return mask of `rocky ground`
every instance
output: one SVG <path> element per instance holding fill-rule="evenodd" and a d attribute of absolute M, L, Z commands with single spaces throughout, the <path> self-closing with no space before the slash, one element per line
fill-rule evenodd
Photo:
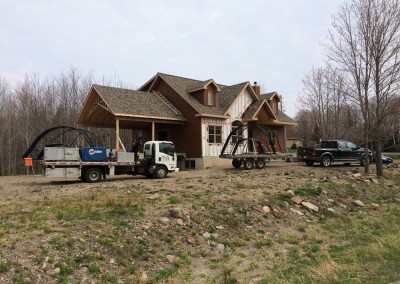
<path fill-rule="evenodd" d="M 273 162 L 264 169 L 247 171 L 242 169 L 222 168 L 174 173 L 162 180 L 147 179 L 140 177 L 116 177 L 100 183 L 90 184 L 74 180 L 51 180 L 38 176 L 0 177 L 0 283 L 293 283 L 339 283 L 350 279 L 349 283 L 373 283 L 377 280 L 383 283 L 400 280 L 400 275 L 393 270 L 400 259 L 379 254 L 379 245 L 397 249 L 400 225 L 400 169 L 395 165 L 385 169 L 385 178 L 380 180 L 371 175 L 365 175 L 359 166 L 310 167 L 294 163 Z M 350 256 L 361 264 L 353 267 L 341 258 Z M 391 267 L 376 266 L 383 258 Z M 363 251 L 368 244 L 377 250 Z M 381 278 L 382 271 L 389 271 L 387 278 Z M 364 251 L 367 261 L 362 267 Z"/>

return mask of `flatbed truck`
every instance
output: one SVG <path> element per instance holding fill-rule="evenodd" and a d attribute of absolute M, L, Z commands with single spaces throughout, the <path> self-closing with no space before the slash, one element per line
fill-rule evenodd
<path fill-rule="evenodd" d="M 143 153 L 139 155 L 135 152 L 118 152 L 114 149 L 107 149 L 103 147 L 45 147 L 43 158 L 41 162 L 45 176 L 50 177 L 79 178 L 83 181 L 90 182 L 98 182 L 109 176 L 126 174 L 133 175 L 144 175 L 150 178 L 156 178 L 160 179 L 164 178 L 170 173 L 180 171 L 177 167 L 177 157 L 173 143 L 168 141 L 147 141 L 143 147 Z"/>

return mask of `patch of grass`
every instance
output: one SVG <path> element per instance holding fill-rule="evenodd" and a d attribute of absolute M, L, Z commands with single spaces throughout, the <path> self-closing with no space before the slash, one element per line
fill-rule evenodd
<path fill-rule="evenodd" d="M 306 197 L 314 197 L 319 195 L 320 193 L 318 189 L 312 188 L 311 184 L 306 184 L 308 185 L 302 186 L 300 187 L 295 190 L 294 191 L 295 194 L 298 195 Z"/>
<path fill-rule="evenodd" d="M 154 277 L 154 279 L 156 282 L 167 279 L 167 278 L 171 277 L 177 273 L 177 269 L 176 267 L 172 267 L 170 268 L 161 268 Z"/>
<path fill-rule="evenodd" d="M 180 199 L 179 198 L 175 196 L 171 196 L 169 199 L 169 202 L 172 204 L 177 204 L 181 203 Z"/>
<path fill-rule="evenodd" d="M 254 243 L 254 247 L 258 249 L 262 248 L 263 247 L 268 247 L 272 246 L 273 242 L 272 239 L 267 239 L 269 240 L 259 240 Z"/>
<path fill-rule="evenodd" d="M 100 270 L 100 269 L 96 264 L 92 263 L 90 265 L 89 263 L 88 269 L 91 275 L 96 276 L 99 274 Z"/>
<path fill-rule="evenodd" d="M 10 262 L 6 261 L 4 262 L 0 262 L 0 273 L 5 272 L 9 270 L 11 265 Z"/>

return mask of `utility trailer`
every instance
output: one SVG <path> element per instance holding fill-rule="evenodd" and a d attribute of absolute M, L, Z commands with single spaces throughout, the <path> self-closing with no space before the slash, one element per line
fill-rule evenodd
<path fill-rule="evenodd" d="M 261 169 L 265 167 L 271 160 L 280 160 L 291 161 L 293 157 L 291 154 L 279 153 L 276 152 L 272 137 L 273 131 L 262 125 L 243 125 L 232 130 L 225 142 L 219 157 L 232 160 L 232 167 L 239 168 L 243 165 L 245 169 L 250 170 L 254 168 Z M 253 129 L 260 129 L 259 133 L 263 133 L 264 139 L 247 138 L 242 136 L 246 130 L 249 134 Z M 263 139 L 264 144 L 260 143 Z"/>
<path fill-rule="evenodd" d="M 149 141 L 144 144 L 144 151 L 142 155 L 135 157 L 135 152 L 119 152 L 101 147 L 44 147 L 44 157 L 42 162 L 42 166 L 44 170 L 44 175 L 48 177 L 60 177 L 71 178 L 75 177 L 87 182 L 99 182 L 108 175 L 110 176 L 126 174 L 131 175 L 144 175 L 148 177 L 161 179 L 166 177 L 168 173 L 179 171 L 180 170 L 176 167 L 177 159 L 173 143 L 166 141 Z"/>
<path fill-rule="evenodd" d="M 43 169 L 43 174 L 48 177 L 75 178 L 79 178 L 83 181 L 90 182 L 98 182 L 109 176 L 126 174 L 131 175 L 144 175 L 150 178 L 164 178 L 170 173 L 180 171 L 177 167 L 177 157 L 173 143 L 168 141 L 149 141 L 144 144 L 142 153 L 138 154 L 142 144 L 141 139 L 141 135 L 137 136 L 132 152 L 121 151 L 114 149 L 107 149 L 103 147 L 97 136 L 87 130 L 64 126 L 59 126 L 47 130 L 40 134 L 34 141 L 22 157 L 29 158 L 39 161 Z M 76 146 L 76 144 L 85 144 L 91 146 Z"/>

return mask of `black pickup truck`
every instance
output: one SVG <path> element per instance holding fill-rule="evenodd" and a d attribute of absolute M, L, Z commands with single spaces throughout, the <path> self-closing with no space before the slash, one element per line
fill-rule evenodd
<path fill-rule="evenodd" d="M 323 141 L 315 147 L 298 147 L 297 157 L 298 161 L 303 162 L 307 165 L 312 165 L 317 162 L 322 166 L 327 167 L 334 163 L 342 163 L 346 164 L 357 163 L 363 165 L 366 160 L 364 148 L 356 146 L 354 143 L 346 141 L 336 140 L 327 140 Z M 370 163 L 372 159 L 372 152 L 369 151 L 368 158 L 368 162 Z"/>

